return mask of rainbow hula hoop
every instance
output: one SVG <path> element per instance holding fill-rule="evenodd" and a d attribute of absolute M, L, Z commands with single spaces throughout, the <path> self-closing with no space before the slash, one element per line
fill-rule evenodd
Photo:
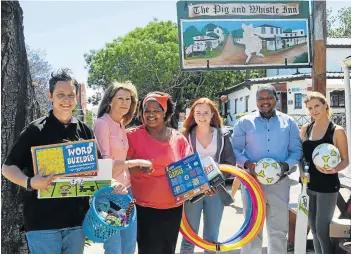
<path fill-rule="evenodd" d="M 257 181 L 247 172 L 234 166 L 221 164 L 219 167 L 222 172 L 231 174 L 237 177 L 246 188 L 246 191 L 248 195 L 248 210 L 246 214 L 244 222 L 236 234 L 220 243 L 211 243 L 199 237 L 192 229 L 187 221 L 184 209 L 183 212 L 180 231 L 186 239 L 195 245 L 205 250 L 212 251 L 228 251 L 239 248 L 251 241 L 262 229 L 264 224 L 266 213 L 265 199 L 261 188 Z"/>

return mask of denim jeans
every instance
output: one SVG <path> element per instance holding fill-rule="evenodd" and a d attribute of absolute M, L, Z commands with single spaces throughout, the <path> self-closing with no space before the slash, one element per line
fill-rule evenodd
<path fill-rule="evenodd" d="M 137 220 L 135 220 L 133 224 L 128 227 L 127 229 L 119 231 L 115 234 L 110 237 L 104 244 L 105 254 L 135 254 L 136 244 L 137 224 Z M 131 189 L 130 187 L 128 190 L 128 194 L 132 196 Z"/>
<path fill-rule="evenodd" d="M 83 254 L 84 249 L 85 237 L 81 227 L 75 227 L 71 228 L 66 228 L 55 230 L 42 230 L 30 231 L 26 233 L 26 237 L 28 242 L 29 249 L 31 254 Z"/>
<path fill-rule="evenodd" d="M 210 197 L 207 196 L 197 202 L 193 204 L 188 201 L 184 203 L 184 207 L 187 219 L 191 227 L 195 233 L 198 233 L 201 215 L 202 210 L 204 223 L 203 232 L 203 239 L 204 239 L 210 242 L 218 242 L 219 229 L 222 217 L 224 206 L 218 193 L 218 191 L 214 196 Z M 190 254 L 194 253 L 194 245 L 183 237 L 181 246 L 180 254 Z M 205 254 L 214 252 L 204 251 Z"/>

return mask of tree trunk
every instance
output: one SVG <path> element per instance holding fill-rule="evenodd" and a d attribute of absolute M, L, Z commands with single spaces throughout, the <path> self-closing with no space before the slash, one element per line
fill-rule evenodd
<path fill-rule="evenodd" d="M 2 1 L 1 6 L 1 31 L 2 35 L 1 42 L 1 109 L 2 116 L 1 123 L 1 163 L 3 163 L 14 142 L 18 137 L 22 129 L 30 122 L 39 116 L 39 108 L 34 93 L 34 88 L 31 84 L 23 31 L 23 13 L 18 1 Z M 18 186 L 11 183 L 2 177 L 1 195 L 2 199 L 1 252 L 5 254 L 24 253 L 28 252 L 24 236 L 21 232 L 21 227 L 23 223 L 22 207 L 20 195 L 21 190 Z"/>

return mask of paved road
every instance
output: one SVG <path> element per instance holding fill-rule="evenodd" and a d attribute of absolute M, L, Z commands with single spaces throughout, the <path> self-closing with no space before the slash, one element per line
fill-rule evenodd
<path fill-rule="evenodd" d="M 242 44 L 233 43 L 232 35 L 229 35 L 222 51 L 220 55 L 214 58 L 208 58 L 210 65 L 218 66 L 223 65 L 244 65 L 247 57 L 245 53 L 245 46 Z M 272 52 L 272 53 L 263 57 L 257 56 L 255 54 L 250 58 L 249 64 L 284 64 L 287 57 L 287 63 L 293 63 L 295 57 L 300 55 L 308 50 L 307 44 L 301 44 L 276 53 Z M 194 59 L 184 60 L 185 66 L 207 66 L 207 58 L 201 59 Z"/>
<path fill-rule="evenodd" d="M 221 226 L 220 233 L 220 240 L 224 240 L 224 239 L 233 235 L 240 227 L 243 222 L 243 212 L 241 199 L 240 195 L 240 191 L 238 191 L 235 198 L 235 203 L 231 206 L 225 207 L 224 213 Z M 93 245 L 85 249 L 84 254 L 96 254 L 103 253 L 103 249 L 102 244 L 93 244 Z M 290 203 L 297 203 L 298 196 L 300 191 L 300 186 L 296 185 L 291 188 Z M 266 252 L 267 242 L 267 236 L 264 228 L 264 239 L 263 243 L 264 249 L 263 254 L 267 253 Z M 179 253 L 181 239 L 181 235 L 179 235 L 177 246 L 176 253 Z M 350 191 L 343 189 L 342 192 L 343 196 L 347 197 L 350 195 Z M 223 252 L 221 253 L 239 254 L 241 250 L 234 250 L 229 252 Z M 195 248 L 195 253 L 202 253 L 200 248 Z M 337 208 L 334 216 L 336 217 L 340 214 Z M 314 254 L 313 250 L 312 252 L 307 252 L 310 254 Z M 202 230 L 202 223 L 200 226 L 200 230 Z M 310 240 L 312 235 L 309 235 Z M 288 254 L 293 253 L 292 251 Z"/>

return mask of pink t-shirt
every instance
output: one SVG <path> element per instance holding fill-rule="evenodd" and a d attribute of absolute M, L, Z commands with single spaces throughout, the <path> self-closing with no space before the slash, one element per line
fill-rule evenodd
<path fill-rule="evenodd" d="M 116 122 L 108 115 L 110 114 L 105 114 L 96 120 L 94 126 L 94 132 L 102 154 L 103 158 L 117 160 L 125 161 L 126 159 L 129 146 L 125 128 L 123 125 Z M 117 173 L 113 173 L 113 178 L 123 184 L 128 188 L 131 186 L 129 171 L 127 168 Z"/>
<path fill-rule="evenodd" d="M 144 125 L 139 127 L 128 129 L 127 134 L 129 144 L 128 159 L 144 159 L 152 161 L 153 173 L 149 174 L 139 174 L 131 175 L 132 191 L 137 203 L 142 206 L 160 209 L 166 209 L 179 206 L 175 202 L 166 174 L 165 167 L 172 163 L 181 159 L 192 153 L 189 143 L 183 135 L 174 129 L 170 138 L 166 141 L 159 141 L 151 137 L 146 130 Z"/>

